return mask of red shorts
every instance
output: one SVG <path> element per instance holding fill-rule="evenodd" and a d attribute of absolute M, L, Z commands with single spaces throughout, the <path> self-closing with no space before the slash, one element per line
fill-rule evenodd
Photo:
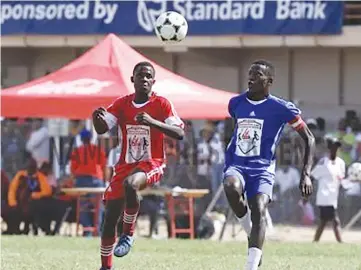
<path fill-rule="evenodd" d="M 150 186 L 160 181 L 160 180 L 163 175 L 163 171 L 165 167 L 164 161 L 150 160 L 152 161 L 143 161 L 136 163 L 118 165 L 115 169 L 115 174 L 112 179 L 109 185 L 105 191 L 103 198 L 105 200 L 110 200 L 124 198 L 124 186 L 123 184 L 125 179 L 135 170 L 140 170 L 145 172 L 147 177 L 147 186 Z"/>

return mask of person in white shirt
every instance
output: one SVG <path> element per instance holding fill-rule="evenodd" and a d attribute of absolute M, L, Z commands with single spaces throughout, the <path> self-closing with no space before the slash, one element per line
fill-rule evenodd
<path fill-rule="evenodd" d="M 318 187 L 316 197 L 316 204 L 319 208 L 320 220 L 314 238 L 314 242 L 318 242 L 328 221 L 332 221 L 335 235 L 337 241 L 342 243 L 341 234 L 340 221 L 337 213 L 337 209 L 339 190 L 341 185 L 341 181 L 345 178 L 346 166 L 344 160 L 337 156 L 337 152 L 342 143 L 336 138 L 329 138 L 326 140 L 329 154 L 320 160 L 311 173 L 311 175 L 318 183 Z"/>
<path fill-rule="evenodd" d="M 285 165 L 277 169 L 275 173 L 275 181 L 279 186 L 281 196 L 285 194 L 288 191 L 298 186 L 300 177 L 300 173 L 299 172 L 296 168 L 292 166 L 290 161 L 285 161 Z"/>
<path fill-rule="evenodd" d="M 279 188 L 279 198 L 277 199 L 279 202 L 279 214 L 277 215 L 280 222 L 291 222 L 294 216 L 293 214 L 297 205 L 297 200 L 295 194 L 295 190 L 298 186 L 300 177 L 301 177 L 299 171 L 294 167 L 292 165 L 291 159 L 285 159 L 283 163 L 280 167 L 276 169 L 275 176 L 275 183 Z"/>
<path fill-rule="evenodd" d="M 36 161 L 37 163 L 38 169 L 45 162 L 49 162 L 50 152 L 50 139 L 48 129 L 44 124 L 43 126 L 43 120 L 41 119 L 35 119 L 33 123 L 33 130 L 26 144 L 26 149 L 32 156 Z"/>
<path fill-rule="evenodd" d="M 222 184 L 224 164 L 225 160 L 225 150 L 224 143 L 221 137 L 221 134 L 215 131 L 210 139 L 209 144 L 211 153 L 210 166 L 210 175 L 212 194 L 214 197 L 217 192 L 219 188 Z M 225 193 L 222 192 L 221 196 L 217 201 L 216 205 L 221 208 L 225 208 L 227 204 L 226 205 L 227 199 L 226 201 Z"/>
<path fill-rule="evenodd" d="M 211 135 L 210 131 L 206 129 L 202 129 L 200 132 L 200 139 L 198 143 L 197 144 L 197 169 L 198 181 L 198 185 L 203 186 L 208 186 L 210 173 L 210 167 L 211 151 L 209 143 L 209 140 Z"/>

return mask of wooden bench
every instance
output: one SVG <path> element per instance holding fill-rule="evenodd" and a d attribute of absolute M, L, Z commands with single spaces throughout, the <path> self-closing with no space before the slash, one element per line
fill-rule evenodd
<path fill-rule="evenodd" d="M 160 187 L 158 188 L 148 188 L 139 192 L 139 195 L 143 196 L 152 195 L 165 197 L 168 206 L 168 210 L 171 226 L 171 237 L 175 238 L 177 233 L 188 233 L 191 239 L 195 239 L 194 210 L 194 199 L 202 197 L 209 193 L 209 189 L 191 189 L 175 188 L 173 189 Z M 86 210 L 81 208 L 81 201 L 86 200 L 90 199 L 83 196 L 85 195 L 95 195 L 95 197 L 91 199 L 95 206 L 93 211 L 94 215 L 94 226 L 82 228 L 83 230 L 92 232 L 94 237 L 98 235 L 99 211 L 102 195 L 105 191 L 105 188 L 64 188 L 60 190 L 70 196 L 75 196 L 77 201 L 76 218 L 76 222 L 77 226 L 76 230 L 76 234 L 79 235 L 79 227 L 80 213 Z M 189 228 L 176 228 L 176 218 L 178 214 L 176 210 L 177 206 L 182 209 L 181 213 L 182 215 L 186 214 L 189 218 Z"/>

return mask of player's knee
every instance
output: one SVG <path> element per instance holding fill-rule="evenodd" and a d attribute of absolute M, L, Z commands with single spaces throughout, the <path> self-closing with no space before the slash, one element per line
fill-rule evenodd
<path fill-rule="evenodd" d="M 134 190 L 139 190 L 139 186 L 136 182 L 132 177 L 129 177 L 125 179 L 124 184 L 125 190 L 131 189 Z"/>
<path fill-rule="evenodd" d="M 333 221 L 334 226 L 340 226 L 341 224 L 340 219 L 337 217 L 335 217 Z"/>
<path fill-rule="evenodd" d="M 228 176 L 224 178 L 223 183 L 224 189 L 226 193 L 234 190 L 238 188 L 236 187 L 239 186 L 239 180 L 235 177 L 232 176 Z"/>

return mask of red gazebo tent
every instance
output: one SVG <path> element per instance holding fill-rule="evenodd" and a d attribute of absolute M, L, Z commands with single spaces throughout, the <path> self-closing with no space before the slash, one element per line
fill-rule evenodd
<path fill-rule="evenodd" d="M 224 119 L 228 114 L 227 107 L 229 99 L 235 95 L 229 92 L 213 89 L 184 78 L 171 72 L 151 61 L 130 47 L 115 35 L 109 34 L 104 40 L 77 59 L 60 69 L 48 75 L 21 85 L 5 89 L 1 91 L 2 100 L 1 117 L 29 117 L 85 119 L 90 117 L 92 110 L 99 106 L 107 106 L 118 97 L 134 92 L 130 78 L 135 63 L 142 61 L 150 61 L 156 69 L 156 83 L 154 87 L 154 91 L 172 101 L 178 113 L 182 118 L 191 119 Z"/>

